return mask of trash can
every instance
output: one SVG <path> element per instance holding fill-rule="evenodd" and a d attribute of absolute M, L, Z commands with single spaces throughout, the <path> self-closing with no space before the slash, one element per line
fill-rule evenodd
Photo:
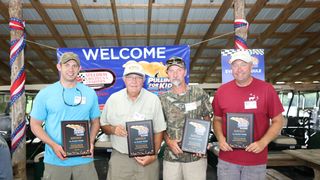
<path fill-rule="evenodd" d="M 43 160 L 44 156 L 44 152 L 41 152 L 35 156 L 34 161 L 34 180 L 41 180 L 43 176 L 44 166 Z"/>

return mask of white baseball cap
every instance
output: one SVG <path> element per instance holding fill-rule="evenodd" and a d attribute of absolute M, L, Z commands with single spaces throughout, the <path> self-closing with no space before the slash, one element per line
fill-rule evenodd
<path fill-rule="evenodd" d="M 231 55 L 231 59 L 229 60 L 229 64 L 233 64 L 231 63 L 234 62 L 236 60 L 240 60 L 244 61 L 248 63 L 253 62 L 252 60 L 252 56 L 248 53 L 250 52 L 246 50 L 244 51 L 238 51 L 234 53 Z"/>
<path fill-rule="evenodd" d="M 135 61 L 131 60 L 129 61 L 122 66 L 125 68 L 124 71 L 123 76 L 126 76 L 130 74 L 137 74 L 143 77 L 145 76 L 145 73 L 143 68 L 142 65 Z"/>

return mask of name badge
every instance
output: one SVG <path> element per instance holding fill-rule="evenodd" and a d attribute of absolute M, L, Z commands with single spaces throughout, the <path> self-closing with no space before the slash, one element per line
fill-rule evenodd
<path fill-rule="evenodd" d="M 255 101 L 245 101 L 244 104 L 245 109 L 257 109 L 257 102 Z"/>
<path fill-rule="evenodd" d="M 133 115 L 133 119 L 136 120 L 144 120 L 145 119 L 145 115 L 143 114 L 141 114 L 137 112 L 136 111 Z"/>
<path fill-rule="evenodd" d="M 86 97 L 76 96 L 75 96 L 74 100 L 74 104 L 79 104 L 81 100 L 81 104 L 85 104 L 86 102 Z"/>
<path fill-rule="evenodd" d="M 190 103 L 186 103 L 185 106 L 185 110 L 186 112 L 191 111 L 197 109 L 197 104 L 194 102 Z"/>

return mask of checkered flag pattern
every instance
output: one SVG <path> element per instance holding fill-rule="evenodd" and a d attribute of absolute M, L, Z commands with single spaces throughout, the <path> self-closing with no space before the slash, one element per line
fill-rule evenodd
<path fill-rule="evenodd" d="M 79 73 L 78 78 L 81 82 L 85 83 L 86 79 L 86 75 L 82 73 Z"/>
<path fill-rule="evenodd" d="M 221 51 L 221 55 L 224 56 L 230 56 L 234 53 L 238 51 L 242 51 L 239 49 L 222 49 Z M 264 55 L 264 49 L 248 49 L 249 53 L 252 55 Z"/>

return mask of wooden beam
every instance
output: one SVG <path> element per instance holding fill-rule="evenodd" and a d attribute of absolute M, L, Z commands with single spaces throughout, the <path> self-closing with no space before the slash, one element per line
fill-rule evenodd
<path fill-rule="evenodd" d="M 80 24 L 86 38 L 90 47 L 94 47 L 94 44 L 91 38 L 91 36 L 89 30 L 87 26 L 84 18 L 80 8 L 78 4 L 77 0 L 70 0 L 72 7 L 74 13 L 76 17 L 79 24 Z"/>
<path fill-rule="evenodd" d="M 26 63 L 26 68 L 30 71 L 28 72 L 32 73 L 33 77 L 37 77 L 37 79 L 38 79 L 43 83 L 48 84 L 46 83 L 51 83 L 42 73 L 31 64 L 30 63 Z M 31 59 L 27 59 L 25 60 L 29 62 L 30 60 Z"/>
<path fill-rule="evenodd" d="M 177 32 L 177 34 L 174 44 L 176 45 L 180 44 L 180 42 L 182 35 L 183 34 L 185 29 L 186 23 L 190 9 L 191 8 L 192 0 L 186 0 L 185 6 L 184 7 L 183 12 L 181 16 L 180 21 Z"/>
<path fill-rule="evenodd" d="M 247 15 L 246 19 L 250 25 L 254 20 L 255 18 L 264 7 L 268 1 L 269 0 L 258 0 L 251 8 L 248 14 Z M 221 62 L 221 57 L 219 57 L 215 59 L 213 64 L 212 65 L 209 69 L 209 72 L 211 72 L 215 71 L 217 67 L 218 67 Z M 227 47 L 225 48 L 230 48 L 233 43 L 229 42 L 234 38 L 230 38 L 227 44 Z M 201 82 L 205 82 L 206 78 L 210 76 L 210 73 L 207 73 L 203 78 Z M 249 37 L 250 39 L 250 35 L 249 33 Z"/>
<path fill-rule="evenodd" d="M 292 67 L 288 69 L 283 72 L 278 76 L 273 79 L 276 81 L 277 81 L 282 78 L 288 76 L 289 76 L 295 72 L 296 71 L 300 69 L 301 69 L 302 65 L 303 67 L 307 67 L 308 65 L 317 63 L 318 58 L 319 60 L 320 54 L 320 50 L 318 50 L 310 55 L 306 56 L 303 60 L 298 63 L 292 64 Z"/>
<path fill-rule="evenodd" d="M 1 15 L 6 19 L 9 20 L 8 5 L 9 4 L 6 4 L 1 1 L 0 2 L 0 11 Z M 5 22 L 8 23 L 8 22 L 9 21 Z"/>
<path fill-rule="evenodd" d="M 270 35 L 276 31 L 282 24 L 286 22 L 286 21 L 296 10 L 298 8 L 306 1 L 304 0 L 294 0 L 296 1 L 292 1 L 286 5 L 286 6 L 279 16 L 275 19 L 273 23 L 271 23 L 268 27 L 255 42 L 252 46 L 255 47 L 257 47 L 263 43 L 266 39 L 270 37 Z"/>
<path fill-rule="evenodd" d="M 211 24 L 205 35 L 202 39 L 202 41 L 204 41 L 212 37 L 212 36 L 221 22 L 223 18 L 227 12 L 228 10 L 231 6 L 233 2 L 233 0 L 225 0 L 218 12 Z M 201 56 L 202 52 L 203 52 L 204 48 L 208 43 L 209 42 L 205 42 L 201 44 L 200 45 L 195 54 L 193 59 L 190 64 L 190 68 L 192 68 L 194 63 L 196 62 L 198 57 Z"/>
<path fill-rule="evenodd" d="M 85 20 L 86 24 L 91 25 L 113 25 L 115 21 L 111 20 Z M 57 24 L 64 25 L 78 25 L 79 23 L 78 21 L 74 20 L 66 20 L 60 19 L 58 20 L 52 20 L 52 21 L 56 26 Z M 151 20 L 151 24 L 179 24 L 181 20 Z M 142 24 L 148 24 L 148 22 L 144 20 L 122 20 L 118 22 L 120 23 L 118 24 L 135 24 L 133 25 Z M 258 20 L 254 20 L 251 24 L 270 24 L 274 22 L 276 20 L 272 19 L 256 19 Z M 188 20 L 187 19 L 186 24 L 210 24 L 213 22 L 210 20 Z M 299 24 L 303 22 L 303 19 L 288 19 L 283 23 L 294 24 Z M 27 24 L 44 24 L 43 20 L 38 20 L 26 19 Z M 235 22 L 231 20 L 225 20 L 225 19 L 221 21 L 221 24 L 232 24 Z M 0 20 L 0 23 L 3 24 L 8 23 L 6 20 Z"/>
<path fill-rule="evenodd" d="M 41 73 L 30 64 L 30 60 L 26 59 L 24 63 L 25 63 L 26 69 L 28 69 L 31 73 L 32 71 L 32 75 L 36 77 L 43 83 L 49 83 L 49 81 L 45 78 L 44 77 Z M 8 53 L 9 51 L 9 45 L 6 41 L 2 40 L 0 40 L 0 48 L 6 50 Z M 5 71 L 9 76 L 11 74 L 10 69 L 10 67 L 2 61 L 0 61 L 1 62 L 0 65 Z M 26 78 L 26 82 L 29 83 L 28 78 Z M 8 62 L 9 60 L 9 55 L 8 57 Z"/>
<path fill-rule="evenodd" d="M 40 0 L 30 0 L 31 3 L 34 8 L 38 13 L 41 17 L 54 37 L 54 38 L 58 43 L 60 47 L 67 47 L 63 39 L 56 28 L 46 11 L 45 9 L 39 1 Z"/>
<path fill-rule="evenodd" d="M 150 44 L 150 41 L 151 27 L 152 11 L 152 8 L 153 0 L 149 0 L 148 5 L 148 12 L 147 27 L 147 46 L 151 45 Z"/>
<path fill-rule="evenodd" d="M 144 3 L 145 4 L 137 3 L 133 4 L 129 3 L 122 3 L 117 5 L 118 10 L 119 9 L 146 9 L 148 8 L 148 4 Z M 204 3 L 192 4 L 191 8 L 196 9 L 209 9 L 207 8 L 214 9 L 212 8 L 219 9 L 222 5 L 222 3 L 211 3 L 207 2 L 209 3 Z M 81 4 L 80 7 L 82 9 L 106 9 L 111 8 L 111 4 L 97 4 L 92 3 L 88 4 Z M 154 3 L 154 8 L 161 9 L 159 8 L 174 9 L 180 9 L 184 7 L 184 4 L 179 4 L 175 3 L 165 4 Z M 68 4 L 58 4 L 46 3 L 42 6 L 47 9 L 70 9 L 72 5 Z M 320 2 L 316 1 L 308 1 L 310 2 L 306 2 L 300 7 L 305 8 L 319 8 L 320 6 Z M 271 8 L 280 9 L 284 8 L 287 4 L 288 3 L 269 3 L 265 5 L 265 8 Z M 33 8 L 31 4 L 29 3 L 24 3 L 23 6 L 24 9 L 28 9 Z M 247 3 L 245 8 L 251 8 L 257 4 L 254 3 Z"/>
<path fill-rule="evenodd" d="M 274 65 L 272 67 L 268 72 L 267 70 L 267 76 L 268 76 L 270 81 L 273 81 L 273 79 L 277 73 L 274 73 L 280 71 L 282 67 L 285 67 L 289 65 L 292 61 L 298 57 L 302 56 L 304 51 L 308 49 L 313 47 L 315 44 L 317 47 L 317 44 L 320 40 L 319 32 L 312 37 L 311 37 L 309 41 L 306 42 L 300 46 L 296 48 L 296 50 L 284 57 L 277 63 Z"/>
<path fill-rule="evenodd" d="M 320 71 L 319 72 L 320 66 L 319 62 L 318 64 L 316 64 L 312 67 L 309 69 L 302 70 L 300 74 L 298 75 L 290 75 L 290 80 L 293 81 L 308 79 L 315 73 L 319 73 Z M 320 79 L 319 77 L 318 75 L 318 79 Z"/>
<path fill-rule="evenodd" d="M 116 32 L 117 39 L 118 43 L 118 46 L 122 46 L 120 32 L 119 22 L 118 20 L 117 9 L 115 0 L 110 0 L 112 12 L 113 12 L 113 16 L 114 24 Z"/>
<path fill-rule="evenodd" d="M 282 41 L 272 48 L 265 56 L 266 62 L 266 66 L 267 64 L 268 66 L 270 57 L 274 56 L 275 55 L 286 46 L 292 42 L 292 41 L 298 37 L 298 35 L 302 33 L 312 25 L 320 19 L 320 9 L 315 9 L 312 14 L 307 17 L 304 22 L 291 31 L 291 32 L 295 32 L 293 33 L 288 34 L 286 38 L 282 39 Z"/>
<path fill-rule="evenodd" d="M 152 34 L 151 33 L 150 38 L 155 39 L 174 39 L 176 38 L 176 34 Z M 119 37 L 122 39 L 145 39 L 147 35 L 143 34 L 124 34 Z M 91 36 L 92 39 L 100 39 L 104 38 L 107 40 L 113 39 L 117 39 L 117 36 L 114 34 L 96 34 Z M 27 38 L 31 41 L 37 40 L 54 40 L 54 37 L 49 35 L 33 35 L 33 40 L 29 38 Z M 198 34 L 184 34 L 183 36 L 182 34 L 182 39 L 199 39 L 199 40 L 203 38 L 203 36 Z M 300 34 L 295 38 L 311 38 L 315 36 L 318 32 L 305 32 Z M 63 39 L 85 39 L 85 37 L 81 34 L 72 34 L 70 35 L 65 35 L 64 34 Z M 285 38 L 291 34 L 292 33 L 275 33 L 269 38 L 273 38 L 280 39 Z M 261 34 L 249 34 L 249 35 L 248 39 L 252 39 L 257 38 Z M 3 34 L 0 34 L 0 39 L 5 39 L 6 41 L 9 37 Z M 217 38 L 220 39 L 227 39 L 232 37 L 232 34 L 223 37 Z M 263 47 L 267 47 L 270 46 L 274 47 L 274 45 L 263 45 Z M 285 48 L 289 48 L 293 46 L 288 44 Z M 219 33 L 220 34 L 215 34 L 215 36 L 219 36 L 224 35 Z M 228 44 L 227 46 L 224 46 L 224 48 L 228 48 Z M 200 47 L 200 45 L 196 46 L 194 47 Z M 207 48 L 207 45 L 206 47 L 203 48 Z"/>
<path fill-rule="evenodd" d="M 41 58 L 45 61 L 49 68 L 50 68 L 55 72 L 57 73 L 57 69 L 56 69 L 55 65 L 52 64 L 52 62 L 50 62 L 50 58 L 46 55 L 40 47 L 39 45 L 33 44 L 27 44 L 26 48 L 31 47 L 38 55 Z M 8 9 L 4 9 L 4 11 L 1 10 L 0 13 L 5 19 L 5 21 L 9 22 L 9 16 L 5 15 L 8 14 Z M 27 38 L 31 41 L 35 42 L 35 41 L 31 35 L 26 32 Z M 8 48 L 7 52 L 9 52 L 9 46 L 6 42 L 7 41 L 2 41 L 2 44 L 4 44 L 6 48 L 2 48 L 5 49 L 7 49 Z M 0 8 L 2 9 L 4 5 L 0 0 Z M 6 36 L 4 36 L 4 39 L 6 40 L 9 38 Z M 26 64 L 28 63 L 27 61 Z"/>

